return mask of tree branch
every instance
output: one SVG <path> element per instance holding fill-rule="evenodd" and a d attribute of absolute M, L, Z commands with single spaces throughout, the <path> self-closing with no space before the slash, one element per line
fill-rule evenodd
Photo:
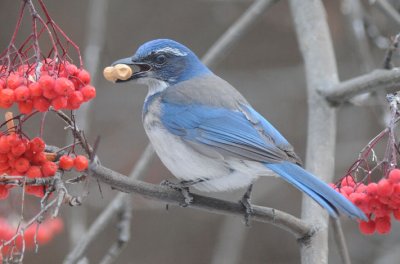
<path fill-rule="evenodd" d="M 339 82 L 333 46 L 322 1 L 318 0 L 311 0 L 307 1 L 299 0 L 291 0 L 290 5 L 299 44 L 305 65 L 308 99 L 308 129 L 307 140 L 306 169 L 328 182 L 332 181 L 334 173 L 334 163 L 336 139 L 336 112 L 317 91 L 331 91 Z M 301 259 L 303 264 L 326 264 L 328 260 L 328 214 L 310 198 L 303 195 L 303 201 L 302 218 L 307 222 L 321 228 L 313 235 L 308 243 L 300 243 L 301 247 Z"/>
<path fill-rule="evenodd" d="M 202 60 L 208 67 L 212 68 L 216 66 L 221 60 L 225 58 L 227 54 L 231 51 L 232 47 L 238 42 L 248 30 L 261 16 L 265 11 L 268 8 L 278 0 L 256 0 L 241 16 L 235 23 L 230 26 L 211 47 L 203 57 Z"/>
<path fill-rule="evenodd" d="M 340 83 L 335 86 L 333 90 L 325 91 L 319 90 L 320 93 L 325 97 L 327 101 L 333 105 L 338 105 L 349 100 L 350 99 L 355 96 L 363 93 L 381 90 L 385 90 L 387 93 L 394 92 L 399 90 L 400 84 L 400 70 L 397 68 L 390 70 L 383 70 L 381 69 L 372 71 L 372 72 Z"/>
<path fill-rule="evenodd" d="M 168 187 L 151 184 L 141 181 L 130 179 L 123 175 L 97 164 L 92 164 L 90 170 L 93 176 L 103 182 L 121 191 L 129 193 L 133 192 L 149 198 L 165 202 L 165 203 L 178 205 L 183 204 L 185 199 L 181 193 Z M 315 231 L 312 227 L 303 221 L 289 214 L 275 209 L 253 205 L 254 213 L 251 220 L 272 224 L 290 232 L 297 238 L 307 240 Z M 239 203 L 235 203 L 218 199 L 195 194 L 193 194 L 194 201 L 189 207 L 215 213 L 227 215 L 242 216 L 245 214 L 245 208 Z"/>
<path fill-rule="evenodd" d="M 399 27 L 400 25 L 400 15 L 392 5 L 386 0 L 376 0 L 375 2 L 379 7 L 382 11 L 384 13 L 390 17 Z"/>
<path fill-rule="evenodd" d="M 351 262 L 346 242 L 341 224 L 340 219 L 334 219 L 330 222 L 332 222 L 332 227 L 334 238 L 338 247 L 338 251 L 341 258 L 343 264 L 351 264 Z"/>

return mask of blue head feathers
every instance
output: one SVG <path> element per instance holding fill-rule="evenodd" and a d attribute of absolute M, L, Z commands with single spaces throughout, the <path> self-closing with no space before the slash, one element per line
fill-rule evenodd
<path fill-rule="evenodd" d="M 210 71 L 199 59 L 192 51 L 185 46 L 175 41 L 167 39 L 157 39 L 145 43 L 139 47 L 135 54 L 131 57 L 116 61 L 114 64 L 122 63 L 125 64 L 138 66 L 140 70 L 132 75 L 131 79 L 148 78 L 153 78 L 171 85 L 199 76 L 210 73 Z"/>

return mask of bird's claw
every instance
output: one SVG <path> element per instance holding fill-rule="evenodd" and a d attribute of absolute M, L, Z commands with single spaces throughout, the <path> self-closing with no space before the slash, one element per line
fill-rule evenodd
<path fill-rule="evenodd" d="M 160 185 L 169 187 L 170 188 L 180 192 L 184 198 L 184 202 L 181 202 L 179 205 L 182 207 L 186 207 L 190 205 L 193 201 L 194 199 L 189 190 L 189 187 L 179 183 L 178 184 L 171 182 L 167 180 L 165 180 L 161 182 Z"/>
<path fill-rule="evenodd" d="M 253 215 L 254 211 L 252 206 L 250 202 L 250 199 L 244 197 L 239 201 L 241 205 L 245 208 L 244 221 L 246 226 L 248 227 L 252 226 L 250 224 L 251 216 Z"/>
<path fill-rule="evenodd" d="M 254 213 L 253 207 L 252 206 L 250 202 L 250 199 L 253 185 L 250 185 L 246 192 L 243 196 L 242 198 L 239 202 L 244 208 L 245 209 L 244 220 L 246 226 L 249 227 L 250 227 L 250 221 L 251 217 Z"/>

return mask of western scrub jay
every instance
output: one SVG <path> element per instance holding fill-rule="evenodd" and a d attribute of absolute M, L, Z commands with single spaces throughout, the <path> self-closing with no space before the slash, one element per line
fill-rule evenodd
<path fill-rule="evenodd" d="M 166 167 L 186 186 L 191 186 L 202 191 L 225 191 L 250 186 L 242 202 L 246 209 L 247 214 L 251 214 L 251 208 L 248 200 L 252 184 L 259 176 L 269 175 L 273 172 L 309 196 L 327 210 L 330 216 L 338 217 L 339 211 L 352 218 L 366 219 L 365 214 L 347 199 L 325 183 L 302 168 L 300 160 L 287 140 L 264 118 L 257 112 L 233 86 L 210 71 L 191 50 L 176 41 L 165 39 L 156 39 L 148 42 L 139 47 L 134 56 L 116 61 L 113 65 L 120 64 L 135 65 L 139 70 L 126 80 L 117 80 L 117 82 L 137 81 L 148 86 L 148 93 L 144 103 L 142 117 L 145 130 L 156 152 Z"/>

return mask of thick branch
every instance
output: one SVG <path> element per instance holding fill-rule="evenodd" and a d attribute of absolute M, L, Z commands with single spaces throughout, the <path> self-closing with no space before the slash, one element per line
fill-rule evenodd
<path fill-rule="evenodd" d="M 307 141 L 306 168 L 311 172 L 328 182 L 332 181 L 334 170 L 334 166 L 336 131 L 336 113 L 334 109 L 327 104 L 323 97 L 318 94 L 318 90 L 323 91 L 329 91 L 339 83 L 336 64 L 332 42 L 327 22 L 325 11 L 321 0 L 291 0 L 290 5 L 299 44 L 305 65 L 305 69 L 307 82 L 308 106 L 308 128 Z M 325 211 L 314 202 L 309 197 L 303 196 L 303 202 L 302 217 L 307 223 L 311 223 L 321 228 L 310 240 L 307 244 L 301 242 L 301 257 L 302 263 L 313 264 L 326 264 L 328 261 L 328 217 Z"/>
<path fill-rule="evenodd" d="M 375 70 L 370 73 L 342 82 L 338 84 L 332 89 L 328 91 L 319 91 L 331 104 L 336 105 L 347 101 L 353 97 L 360 94 L 374 91 L 383 90 L 388 93 L 397 91 L 400 87 L 400 70 L 397 68 L 390 70 Z"/>
<path fill-rule="evenodd" d="M 109 169 L 96 164 L 92 164 L 91 169 L 92 175 L 101 181 L 121 191 L 130 193 L 133 192 L 144 196 L 171 204 L 179 205 L 184 203 L 184 198 L 180 192 L 167 187 L 152 184 L 132 179 Z M 311 226 L 299 219 L 291 215 L 281 211 L 270 208 L 253 205 L 254 213 L 252 216 L 252 220 L 266 223 L 270 223 L 275 225 L 292 233 L 296 237 L 300 239 L 308 238 L 314 231 Z M 244 216 L 245 210 L 240 203 L 235 203 L 214 198 L 193 194 L 194 202 L 188 207 L 204 210 L 210 212 L 227 215 Z"/>

